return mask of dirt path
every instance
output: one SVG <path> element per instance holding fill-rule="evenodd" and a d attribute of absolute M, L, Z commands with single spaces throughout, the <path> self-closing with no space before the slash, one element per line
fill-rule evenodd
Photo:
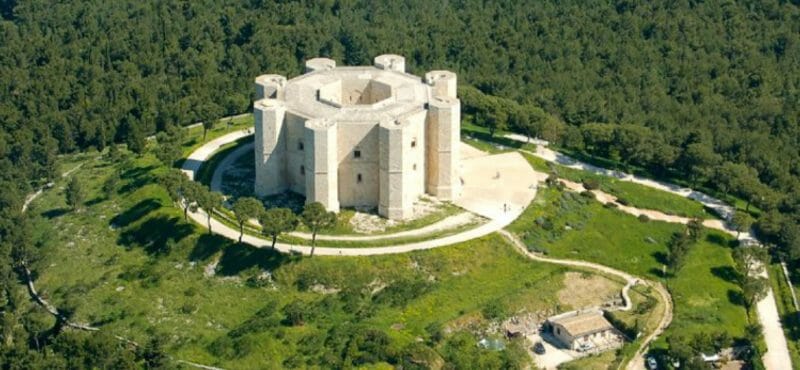
<path fill-rule="evenodd" d="M 660 283 L 640 279 L 623 271 L 599 264 L 580 260 L 562 259 L 547 257 L 540 254 L 530 252 L 521 240 L 514 234 L 506 230 L 502 230 L 498 232 L 513 244 L 516 249 L 524 255 L 533 260 L 541 262 L 573 267 L 587 268 L 602 273 L 620 277 L 628 282 L 622 291 L 623 298 L 625 302 L 625 306 L 619 310 L 628 310 L 632 309 L 632 302 L 628 296 L 628 292 L 631 287 L 636 284 L 642 284 L 651 287 L 659 294 L 661 301 L 665 303 L 665 312 L 654 331 L 649 334 L 643 340 L 641 345 L 625 368 L 632 370 L 644 369 L 644 356 L 650 343 L 654 340 L 668 327 L 672 320 L 673 314 L 673 306 L 670 294 Z"/>
<path fill-rule="evenodd" d="M 571 168 L 583 170 L 602 175 L 613 177 L 623 181 L 628 181 L 695 200 L 719 213 L 724 220 L 730 220 L 734 213 L 734 208 L 720 200 L 698 191 L 668 183 L 640 177 L 618 171 L 610 170 L 581 162 L 546 147 L 547 142 L 540 142 L 535 153 L 524 150 L 519 150 L 551 162 L 557 163 Z M 767 346 L 767 352 L 763 355 L 762 360 L 767 370 L 779 370 L 792 368 L 788 346 L 773 292 L 770 287 L 765 298 L 757 303 L 756 308 L 759 320 L 763 328 L 762 332 Z M 720 220 L 705 220 L 703 225 L 723 231 L 736 236 L 737 232 Z M 750 233 L 740 233 L 738 240 L 757 244 L 761 243 Z M 526 138 L 519 135 L 511 134 L 504 137 L 514 140 L 525 142 Z M 767 270 L 763 269 L 762 276 L 767 277 Z M 662 220 L 672 219 L 663 216 Z"/>

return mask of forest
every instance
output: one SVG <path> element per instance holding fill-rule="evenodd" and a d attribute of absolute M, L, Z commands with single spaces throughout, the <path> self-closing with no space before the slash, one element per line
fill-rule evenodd
<path fill-rule="evenodd" d="M 56 177 L 59 155 L 123 144 L 140 151 L 147 136 L 179 126 L 250 111 L 255 76 L 268 72 L 294 76 L 302 72 L 305 59 L 325 55 L 347 65 L 370 64 L 372 57 L 386 52 L 405 55 L 410 72 L 420 74 L 432 69 L 449 69 L 458 73 L 464 113 L 494 132 L 513 131 L 546 139 L 569 153 L 710 191 L 732 200 L 735 196 L 757 219 L 755 226 L 762 239 L 774 245 L 777 255 L 799 264 L 800 249 L 800 0 L 732 1 L 543 1 L 539 2 L 459 0 L 443 1 L 368 1 L 346 0 L 308 1 L 87 1 L 0 0 L 0 211 L 0 306 L 12 311 L 15 299 L 7 285 L 17 283 L 19 260 L 26 256 L 25 216 L 20 213 L 25 195 Z M 65 338 L 61 341 L 80 341 L 85 351 L 110 352 L 93 344 L 93 338 Z M 134 361 L 148 361 L 156 352 L 136 354 Z M 53 351 L 67 351 L 56 343 Z"/>

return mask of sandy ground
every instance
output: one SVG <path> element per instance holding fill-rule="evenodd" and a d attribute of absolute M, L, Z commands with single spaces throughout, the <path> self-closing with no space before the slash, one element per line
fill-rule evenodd
<path fill-rule="evenodd" d="M 600 306 L 604 303 L 619 297 L 620 288 L 621 284 L 616 283 L 600 275 L 592 274 L 585 274 L 577 272 L 567 272 L 564 276 L 563 282 L 564 286 L 557 294 L 558 299 L 561 304 L 568 305 L 574 309 L 579 309 L 587 307 Z"/>

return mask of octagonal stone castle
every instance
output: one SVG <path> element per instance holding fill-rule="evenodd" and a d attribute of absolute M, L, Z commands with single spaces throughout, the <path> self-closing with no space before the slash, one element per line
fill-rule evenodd
<path fill-rule="evenodd" d="M 314 58 L 306 62 L 306 73 L 290 80 L 281 75 L 263 75 L 256 78 L 257 99 L 254 104 L 256 174 L 255 191 L 258 196 L 274 195 L 289 190 L 306 196 L 306 202 L 321 202 L 328 210 L 337 211 L 342 207 L 377 207 L 379 214 L 390 219 L 404 219 L 413 215 L 413 204 L 424 192 L 444 200 L 453 200 L 459 196 L 461 184 L 458 173 L 460 133 L 460 102 L 456 95 L 456 75 L 448 71 L 433 71 L 426 74 L 424 80 L 405 72 L 405 58 L 395 55 L 382 55 L 374 58 L 374 66 L 350 67 L 337 67 L 335 61 L 325 58 Z"/>

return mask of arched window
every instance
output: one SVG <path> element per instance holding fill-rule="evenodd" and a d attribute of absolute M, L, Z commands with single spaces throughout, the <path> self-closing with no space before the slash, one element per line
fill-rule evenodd
<path fill-rule="evenodd" d="M 301 165 L 300 168 L 300 173 L 301 175 L 305 175 L 305 169 L 304 165 Z"/>
<path fill-rule="evenodd" d="M 358 174 L 357 175 L 357 183 L 361 183 L 363 181 L 362 174 L 360 173 Z"/>

